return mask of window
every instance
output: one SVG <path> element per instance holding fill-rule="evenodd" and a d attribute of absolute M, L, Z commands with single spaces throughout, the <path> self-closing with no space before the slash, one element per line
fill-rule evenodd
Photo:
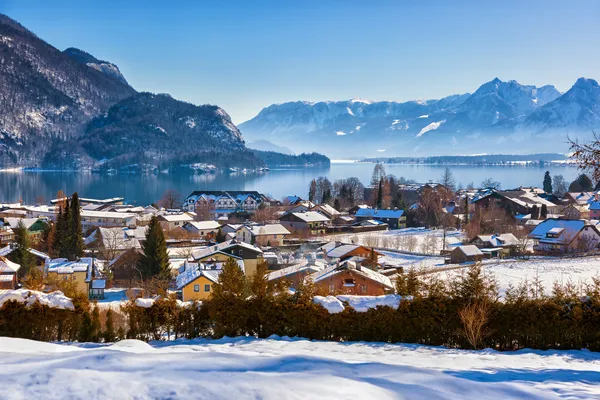
<path fill-rule="evenodd" d="M 367 293 L 367 285 L 360 285 L 361 293 Z"/>
<path fill-rule="evenodd" d="M 329 287 L 329 293 L 333 294 L 335 291 L 335 286 L 334 284 L 330 284 Z"/>
<path fill-rule="evenodd" d="M 200 285 L 196 284 L 195 286 L 194 284 L 194 292 L 200 292 Z"/>
<path fill-rule="evenodd" d="M 210 292 L 211 286 L 210 284 L 205 284 L 204 287 L 204 291 L 206 292 Z"/>
<path fill-rule="evenodd" d="M 354 287 L 355 285 L 355 280 L 352 278 L 345 278 L 344 281 L 343 286 L 348 287 Z"/>

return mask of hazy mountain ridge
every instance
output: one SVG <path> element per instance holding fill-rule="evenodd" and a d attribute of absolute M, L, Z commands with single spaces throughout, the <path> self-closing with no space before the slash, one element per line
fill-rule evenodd
<path fill-rule="evenodd" d="M 473 94 L 454 95 L 438 100 L 400 102 L 355 100 L 330 102 L 294 102 L 272 105 L 264 109 L 254 118 L 239 125 L 242 134 L 250 140 L 268 140 L 277 145 L 284 143 L 296 151 L 309 151 L 318 150 L 330 156 L 343 158 L 368 156 L 443 155 L 502 152 L 511 153 L 563 152 L 568 150 L 567 135 L 589 138 L 592 129 L 600 127 L 600 90 L 595 80 L 580 78 L 571 89 L 563 94 L 551 85 L 540 86 L 522 85 L 514 80 L 505 82 L 496 78 L 479 87 Z"/>
<path fill-rule="evenodd" d="M 128 83 L 115 64 L 101 60 L 82 50 L 71 48 L 61 51 L 53 47 L 7 16 L 0 14 L 0 108 L 0 167 L 40 167 L 53 169 L 108 168 L 116 167 L 130 169 L 128 165 L 149 165 L 143 170 L 150 170 L 152 165 L 162 169 L 199 164 L 223 167 L 263 168 L 266 164 L 246 147 L 240 132 L 223 109 L 210 105 L 199 106 L 176 100 L 170 96 L 136 92 Z"/>
<path fill-rule="evenodd" d="M 54 140 L 65 140 L 77 137 L 83 130 L 86 124 L 92 117 L 101 113 L 114 103 L 135 93 L 134 89 L 94 69 L 81 64 L 45 42 L 12 19 L 0 14 L 0 97 L 1 109 L 0 116 L 0 165 L 7 166 L 21 165 L 28 166 L 37 166 Z"/>

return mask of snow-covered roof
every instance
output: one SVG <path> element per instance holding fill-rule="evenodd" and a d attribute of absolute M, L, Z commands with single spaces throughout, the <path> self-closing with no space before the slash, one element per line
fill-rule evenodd
<path fill-rule="evenodd" d="M 316 206 L 312 209 L 318 211 L 319 209 L 330 216 L 334 217 L 340 215 L 340 212 L 330 205 L 328 204 L 320 204 Z"/>
<path fill-rule="evenodd" d="M 309 274 L 317 272 L 323 269 L 324 265 L 321 263 L 315 263 L 314 265 L 302 264 L 293 265 L 282 269 L 271 272 L 266 275 L 266 279 L 269 281 L 275 280 L 284 277 L 297 273 L 302 272 L 306 272 Z"/>
<path fill-rule="evenodd" d="M 11 261 L 4 257 L 0 257 L 0 273 L 16 273 L 21 268 L 20 264 L 15 263 Z"/>
<path fill-rule="evenodd" d="M 189 265 L 191 266 L 177 276 L 176 281 L 176 285 L 178 289 L 183 289 L 183 288 L 197 279 L 203 276 L 212 282 L 217 283 L 219 276 L 223 269 L 205 269 L 200 265 Z"/>
<path fill-rule="evenodd" d="M 160 215 L 160 219 L 161 218 L 168 222 L 189 222 L 193 221 L 193 217 L 186 213 L 179 213 L 175 214 L 166 214 Z"/>
<path fill-rule="evenodd" d="M 506 234 L 494 235 L 478 235 L 477 238 L 485 243 L 489 243 L 491 246 L 496 247 L 510 246 L 517 245 L 519 242 L 517 238 L 511 233 L 504 233 Z"/>
<path fill-rule="evenodd" d="M 38 221 L 38 218 L 18 218 L 8 217 L 4 218 L 4 220 L 12 229 L 16 229 L 20 221 L 23 224 L 26 229 L 28 229 L 34 224 Z"/>
<path fill-rule="evenodd" d="M 295 212 L 291 214 L 303 221 L 308 223 L 313 222 L 325 222 L 329 221 L 329 218 L 318 212 L 312 211 L 308 211 L 304 212 Z"/>
<path fill-rule="evenodd" d="M 192 256 L 195 260 L 202 258 L 218 253 L 225 253 L 225 251 L 229 249 L 237 246 L 245 248 L 254 252 L 262 254 L 263 253 L 261 249 L 253 245 L 247 243 L 234 240 L 230 240 L 232 241 L 227 241 L 214 245 L 198 249 L 192 252 Z"/>
<path fill-rule="evenodd" d="M 281 224 L 265 224 L 263 225 L 255 225 L 245 226 L 246 230 L 247 228 L 253 236 L 268 235 L 287 235 L 291 233 Z"/>
<path fill-rule="evenodd" d="M 130 213 L 115 212 L 107 211 L 99 211 L 81 210 L 81 218 L 102 218 L 123 219 L 127 219 L 135 217 L 137 215 Z"/>
<path fill-rule="evenodd" d="M 188 226 L 189 225 L 200 231 L 205 230 L 210 230 L 217 229 L 221 226 L 220 225 L 217 221 L 211 221 L 192 221 L 188 222 Z"/>
<path fill-rule="evenodd" d="M 332 249 L 327 252 L 327 256 L 331 258 L 339 258 L 357 249 L 362 246 L 351 244 L 346 244 L 339 246 Z"/>
<path fill-rule="evenodd" d="M 362 218 L 366 217 L 372 219 L 380 218 L 393 219 L 397 219 L 401 218 L 404 213 L 402 209 L 395 210 L 389 209 L 382 209 L 362 208 L 357 211 L 355 215 Z"/>
<path fill-rule="evenodd" d="M 385 286 L 389 289 L 393 289 L 394 287 L 389 277 L 365 267 L 358 266 L 354 261 L 346 261 L 338 265 L 333 265 L 306 277 L 315 283 L 340 273 L 347 270 L 351 270 L 366 278 L 379 283 Z"/>
<path fill-rule="evenodd" d="M 466 256 L 474 256 L 483 255 L 479 248 L 478 248 L 474 245 L 465 245 L 461 246 L 458 246 L 456 249 L 461 252 Z"/>
<path fill-rule="evenodd" d="M 538 240 L 542 242 L 561 244 L 569 244 L 586 225 L 586 221 L 584 220 L 547 219 L 538 224 L 529 235 L 530 238 Z M 592 225 L 588 225 L 594 229 L 597 229 Z M 548 237 L 549 233 L 552 237 Z"/>

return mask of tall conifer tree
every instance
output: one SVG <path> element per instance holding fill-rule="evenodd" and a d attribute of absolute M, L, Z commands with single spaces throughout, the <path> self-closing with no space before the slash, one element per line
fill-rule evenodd
<path fill-rule="evenodd" d="M 80 204 L 77 191 L 75 192 L 72 197 L 70 208 L 70 218 L 68 226 L 69 231 L 68 254 L 71 261 L 83 256 L 84 252 L 83 234 L 82 230 L 80 210 Z"/>
<path fill-rule="evenodd" d="M 162 228 L 156 216 L 153 216 L 148 227 L 145 240 L 142 246 L 142 253 L 138 259 L 138 268 L 144 278 L 156 277 L 157 276 L 163 279 L 170 279 L 171 275 L 170 270 L 166 242 Z"/>
<path fill-rule="evenodd" d="M 33 255 L 29 251 L 30 247 L 29 236 L 29 232 L 21 220 L 19 222 L 15 230 L 16 242 L 16 250 L 12 253 L 10 258 L 21 266 L 19 270 L 19 276 L 22 277 L 26 275 L 31 269 L 35 267 L 35 260 Z"/>

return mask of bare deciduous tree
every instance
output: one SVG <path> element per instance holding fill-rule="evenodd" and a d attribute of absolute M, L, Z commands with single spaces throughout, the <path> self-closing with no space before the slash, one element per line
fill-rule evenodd
<path fill-rule="evenodd" d="M 489 320 L 489 307 L 488 303 L 483 301 L 470 304 L 459 311 L 459 315 L 463 326 L 463 333 L 473 349 L 480 349 L 483 345 L 484 339 L 491 333 L 486 326 Z"/>
<path fill-rule="evenodd" d="M 161 199 L 159 200 L 158 205 L 167 209 L 173 209 L 180 208 L 182 205 L 181 196 L 179 192 L 175 190 L 170 189 L 165 191 Z"/>

